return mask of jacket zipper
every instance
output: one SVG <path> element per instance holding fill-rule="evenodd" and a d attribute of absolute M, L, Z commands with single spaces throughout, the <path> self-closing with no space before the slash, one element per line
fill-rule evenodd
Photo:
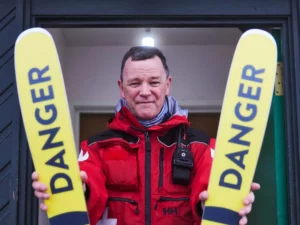
<path fill-rule="evenodd" d="M 146 225 L 151 225 L 151 211 L 150 207 L 151 201 L 151 160 L 151 149 L 150 136 L 148 132 L 145 132 L 145 150 L 146 148 L 145 157 L 145 219 Z"/>
<path fill-rule="evenodd" d="M 163 186 L 163 182 L 164 166 L 164 148 L 161 148 L 160 151 L 159 167 L 159 183 L 158 185 L 160 191 Z"/>
<path fill-rule="evenodd" d="M 110 197 L 109 196 L 108 201 L 114 201 L 127 202 L 131 204 L 136 206 L 136 208 L 135 213 L 138 214 L 139 212 L 138 203 L 134 200 L 126 198 L 116 197 Z"/>
<path fill-rule="evenodd" d="M 167 197 L 160 197 L 156 204 L 155 203 L 154 210 L 156 210 L 159 202 L 163 202 L 174 201 L 190 201 L 190 198 L 188 197 L 181 197 L 177 198 Z"/>

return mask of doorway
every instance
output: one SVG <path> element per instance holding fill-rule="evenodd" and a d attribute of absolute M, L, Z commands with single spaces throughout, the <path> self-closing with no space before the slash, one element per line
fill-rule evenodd
<path fill-rule="evenodd" d="M 74 119 L 74 126 L 79 128 L 76 134 L 78 146 L 81 141 L 106 129 L 106 121 L 113 115 L 114 107 L 118 99 L 119 94 L 116 83 L 120 72 L 119 67 L 122 55 L 128 48 L 121 43 L 109 44 L 99 44 L 99 40 L 87 39 L 99 35 L 99 30 L 104 29 L 106 36 L 110 31 L 113 36 L 117 34 L 115 29 L 120 29 L 126 34 L 133 32 L 134 28 L 95 28 L 91 29 L 79 28 L 65 29 L 49 29 L 57 40 L 60 57 L 63 63 L 63 70 L 65 75 L 65 81 L 70 105 L 73 115 L 80 115 Z M 242 33 L 238 28 L 214 28 L 205 29 L 199 28 L 188 29 L 191 34 L 207 36 L 200 45 L 195 43 L 195 39 L 188 40 L 188 34 L 185 39 L 180 40 L 184 42 L 179 46 L 162 45 L 161 48 L 169 60 L 173 82 L 171 91 L 179 100 L 181 106 L 190 110 L 189 118 L 193 127 L 203 130 L 211 136 L 216 137 L 222 98 L 230 65 L 236 42 Z M 256 176 L 254 180 L 260 183 L 265 188 L 257 194 L 256 202 L 258 202 L 249 218 L 249 224 L 263 225 L 268 221 L 277 224 L 277 202 L 267 209 L 261 206 L 263 202 L 268 202 L 277 197 L 276 186 L 276 174 L 274 144 L 274 121 L 270 121 L 266 140 L 262 150 L 263 154 L 260 160 Z M 178 42 L 180 38 L 179 31 L 171 29 L 169 36 L 165 33 L 168 40 L 172 37 Z M 222 39 L 210 39 L 218 33 L 223 34 Z M 235 34 L 230 38 L 226 38 L 226 33 Z M 177 28 L 178 30 L 183 29 L 186 35 L 187 30 L 183 28 Z M 167 27 L 160 30 L 167 31 Z M 142 33 L 145 28 L 140 28 Z M 76 37 L 74 40 L 69 37 Z"/>
<path fill-rule="evenodd" d="M 96 134 L 107 130 L 106 122 L 113 116 L 113 114 L 105 113 L 101 114 L 97 113 L 81 113 L 80 116 L 80 142 Z M 191 127 L 197 129 L 202 130 L 210 136 L 216 138 L 218 125 L 219 121 L 220 113 L 191 113 L 188 118 L 191 123 Z"/>

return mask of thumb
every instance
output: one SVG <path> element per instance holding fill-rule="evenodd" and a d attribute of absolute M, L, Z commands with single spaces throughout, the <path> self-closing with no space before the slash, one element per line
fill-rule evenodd
<path fill-rule="evenodd" d="M 86 192 L 86 184 L 85 183 L 88 178 L 88 177 L 85 171 L 80 171 L 80 177 L 82 181 L 83 191 Z"/>
<path fill-rule="evenodd" d="M 206 201 L 208 198 L 208 192 L 206 191 L 204 191 L 200 193 L 199 198 L 201 201 Z"/>
<path fill-rule="evenodd" d="M 80 177 L 83 183 L 84 182 L 85 183 L 87 181 L 88 177 L 85 171 L 80 171 Z"/>
<path fill-rule="evenodd" d="M 205 202 L 208 198 L 208 192 L 206 191 L 204 191 L 200 193 L 199 196 L 199 200 L 200 198 L 202 208 L 204 208 Z"/>

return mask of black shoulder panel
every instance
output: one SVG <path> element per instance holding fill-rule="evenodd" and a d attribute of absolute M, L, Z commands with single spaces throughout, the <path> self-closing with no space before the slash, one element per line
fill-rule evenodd
<path fill-rule="evenodd" d="M 191 143 L 192 142 L 201 142 L 207 144 L 209 144 L 210 140 L 210 136 L 204 132 L 200 130 L 192 128 L 188 128 L 186 131 L 186 140 L 183 141 L 183 143 L 187 145 Z"/>
<path fill-rule="evenodd" d="M 177 143 L 178 138 L 177 137 L 177 129 L 175 128 L 176 129 L 172 129 L 163 136 L 159 136 L 158 139 L 161 142 L 165 145 L 168 146 L 170 146 L 176 143 Z"/>
<path fill-rule="evenodd" d="M 102 141 L 114 138 L 119 138 L 124 140 L 128 142 L 135 143 L 137 143 L 139 139 L 138 137 L 134 136 L 131 135 L 122 131 L 112 130 L 107 130 L 92 137 L 88 139 L 88 143 L 90 146 L 90 144 L 98 141 Z"/>
<path fill-rule="evenodd" d="M 207 144 L 209 144 L 210 140 L 210 136 L 208 135 L 204 132 L 203 131 L 192 128 L 188 128 L 186 131 L 186 139 L 184 140 L 183 136 L 182 138 L 182 142 L 184 145 L 188 145 L 193 142 L 201 142 Z M 172 129 L 167 133 L 163 136 L 158 137 L 159 141 L 163 143 L 164 145 L 169 146 L 170 146 L 177 143 L 178 139 L 177 134 L 178 136 L 178 129 L 174 128 L 176 129 Z"/>

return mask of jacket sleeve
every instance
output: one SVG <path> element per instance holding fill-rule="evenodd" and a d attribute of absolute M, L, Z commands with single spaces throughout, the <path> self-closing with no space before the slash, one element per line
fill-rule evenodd
<path fill-rule="evenodd" d="M 191 201 L 193 213 L 196 221 L 200 222 L 201 220 L 203 210 L 202 209 L 201 203 L 199 198 L 199 194 L 203 191 L 207 190 L 212 163 L 213 157 L 214 155 L 215 139 L 211 139 L 209 144 L 205 147 L 203 147 L 196 143 L 193 147 L 196 148 L 195 151 L 196 152 L 194 161 L 195 165 L 194 176 L 191 185 Z M 198 148 L 203 148 L 201 149 L 196 149 Z M 202 149 L 205 148 L 204 150 Z"/>
<path fill-rule="evenodd" d="M 80 170 L 87 173 L 88 178 L 86 182 L 87 190 L 85 194 L 86 198 L 87 208 L 91 225 L 94 225 L 100 220 L 105 208 L 108 196 L 107 191 L 105 186 L 106 178 L 103 172 L 102 163 L 98 154 L 97 150 L 92 147 L 94 146 L 88 146 L 88 141 L 83 141 L 81 144 L 81 150 L 78 158 Z"/>

